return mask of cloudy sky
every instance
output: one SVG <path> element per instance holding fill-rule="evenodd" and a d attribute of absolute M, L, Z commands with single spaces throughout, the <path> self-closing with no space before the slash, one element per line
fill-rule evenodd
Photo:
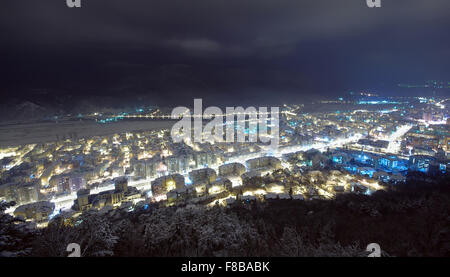
<path fill-rule="evenodd" d="M 450 82 L 450 0 L 382 0 L 383 8 L 368 9 L 364 0 L 95 0 L 83 0 L 81 9 L 68 9 L 64 0 L 2 0 L 0 15 L 0 90 L 5 97 L 26 97 L 37 91 L 49 91 L 53 94 L 70 94 L 82 97 L 93 95 L 132 98 L 144 95 L 159 104 L 192 102 L 193 97 L 201 97 L 209 103 L 226 102 L 259 101 L 263 102 L 290 101 L 311 97 L 323 97 L 340 95 L 351 89 L 373 89 L 395 93 L 389 86 L 399 82 L 418 82 L 429 79 L 441 79 Z"/>

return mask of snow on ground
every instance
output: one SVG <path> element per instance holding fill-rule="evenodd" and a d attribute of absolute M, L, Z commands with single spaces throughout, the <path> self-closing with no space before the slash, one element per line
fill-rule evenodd
<path fill-rule="evenodd" d="M 174 122 L 169 120 L 148 120 L 143 121 L 124 121 L 106 124 L 101 124 L 91 121 L 76 121 L 53 123 L 48 122 L 46 123 L 19 124 L 11 125 L 0 125 L 0 147 L 15 146 L 29 144 L 43 143 L 56 141 L 65 137 L 67 138 L 76 134 L 77 139 L 78 138 L 107 135 L 118 133 L 165 129 L 171 128 Z"/>

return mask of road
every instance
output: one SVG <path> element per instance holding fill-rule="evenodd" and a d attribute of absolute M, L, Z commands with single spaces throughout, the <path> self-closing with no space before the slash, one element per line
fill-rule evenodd
<path fill-rule="evenodd" d="M 400 139 L 414 126 L 410 125 L 404 125 L 400 127 L 388 138 L 389 144 L 386 151 L 389 153 L 396 154 L 400 152 L 401 143 L 399 139 Z"/>

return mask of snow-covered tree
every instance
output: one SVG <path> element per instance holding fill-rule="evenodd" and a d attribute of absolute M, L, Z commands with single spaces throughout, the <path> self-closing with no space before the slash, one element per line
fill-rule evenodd
<path fill-rule="evenodd" d="M 0 204 L 0 257 L 14 257 L 27 256 L 31 253 L 32 247 L 32 243 L 37 233 L 36 231 L 35 224 L 30 223 L 5 213 L 5 210 L 12 206 L 16 204 L 13 202 L 8 202 L 2 201 Z"/>
<path fill-rule="evenodd" d="M 34 255 L 39 256 L 65 257 L 69 254 L 66 249 L 69 244 L 76 243 L 80 245 L 82 257 L 87 256 L 112 256 L 114 247 L 117 242 L 118 237 L 113 234 L 110 221 L 106 216 L 98 214 L 95 210 L 83 213 L 73 224 L 67 224 L 63 218 L 58 217 L 51 221 L 46 229 L 41 230 L 40 235 L 35 242 L 35 248 Z"/>

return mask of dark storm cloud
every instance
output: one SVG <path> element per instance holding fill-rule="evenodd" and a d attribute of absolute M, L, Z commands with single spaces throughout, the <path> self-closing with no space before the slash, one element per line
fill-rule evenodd
<path fill-rule="evenodd" d="M 64 0 L 5 0 L 2 4 L 0 23 L 0 50 L 7 55 L 2 58 L 3 93 L 22 91 L 31 88 L 48 88 L 86 95 L 91 94 L 119 95 L 124 93 L 150 95 L 158 101 L 186 101 L 195 97 L 211 98 L 211 101 L 221 101 L 233 96 L 270 99 L 293 99 L 314 93 L 337 94 L 348 88 L 375 86 L 380 83 L 421 78 L 443 78 L 450 73 L 448 61 L 450 41 L 447 34 L 450 23 L 450 0 L 384 0 L 381 9 L 368 9 L 364 0 L 147 0 L 82 0 L 83 7 L 79 9 L 67 9 Z"/>

